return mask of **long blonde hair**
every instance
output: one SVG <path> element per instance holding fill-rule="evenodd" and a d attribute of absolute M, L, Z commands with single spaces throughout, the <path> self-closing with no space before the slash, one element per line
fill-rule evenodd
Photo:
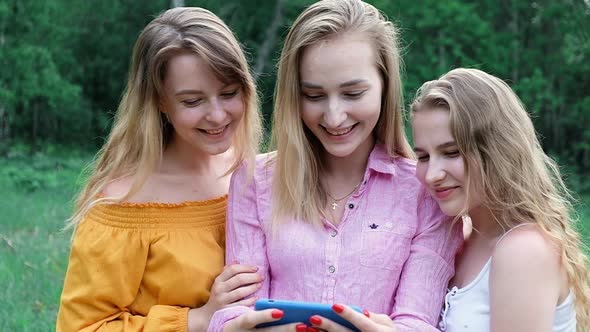
<path fill-rule="evenodd" d="M 326 194 L 319 181 L 322 169 L 320 154 L 322 150 L 321 145 L 311 132 L 305 128 L 300 116 L 300 101 L 301 95 L 299 70 L 301 55 L 306 47 L 345 33 L 364 33 L 373 44 L 377 55 L 375 60 L 384 83 L 380 118 L 374 130 L 376 141 L 385 145 L 388 153 L 392 156 L 409 157 L 413 155 L 404 133 L 402 111 L 403 100 L 400 73 L 401 61 L 398 43 L 398 30 L 375 7 L 359 0 L 323 0 L 312 5 L 301 13 L 291 27 L 284 43 L 278 67 L 274 109 L 271 146 L 277 149 L 273 182 L 273 197 L 272 220 L 275 225 L 288 218 L 295 218 L 314 224 L 319 224 L 321 211 L 326 201 Z"/>
<path fill-rule="evenodd" d="M 575 295 L 578 326 L 578 331 L 587 331 L 590 327 L 590 284 L 588 272 L 589 262 L 583 251 L 583 244 L 573 224 L 572 198 L 560 175 L 558 165 L 544 152 L 538 139 L 532 122 L 521 101 L 505 82 L 480 70 L 459 68 L 451 71 L 437 80 L 425 83 L 419 90 L 411 108 L 413 113 L 425 109 L 442 108 L 449 111 L 451 132 L 464 159 L 469 182 L 477 183 L 477 189 L 483 193 L 483 204 L 491 210 L 497 222 L 506 230 L 524 222 L 534 222 L 560 247 L 561 261 Z"/>
<path fill-rule="evenodd" d="M 158 107 L 164 95 L 163 84 L 167 63 L 170 58 L 182 52 L 194 53 L 208 63 L 211 69 L 222 82 L 239 82 L 243 92 L 243 98 L 246 110 L 233 139 L 235 160 L 227 172 L 235 170 L 243 160 L 249 160 L 248 164 L 253 165 L 261 133 L 261 123 L 258 108 L 258 98 L 255 84 L 242 49 L 232 32 L 219 18 L 209 11 L 201 8 L 184 7 L 167 10 L 154 19 L 144 28 L 135 44 L 126 88 L 115 117 L 113 127 L 106 143 L 98 153 L 91 168 L 89 179 L 77 199 L 74 213 L 67 226 L 77 226 L 91 207 L 99 203 L 123 200 L 137 192 L 145 182 L 147 177 L 155 171 L 174 130 Z M 112 180 L 132 175 L 134 179 L 130 190 L 122 199 L 98 198 L 106 185 Z"/>

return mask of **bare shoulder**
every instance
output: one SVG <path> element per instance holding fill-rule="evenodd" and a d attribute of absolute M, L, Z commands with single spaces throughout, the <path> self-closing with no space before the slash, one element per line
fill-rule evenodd
<path fill-rule="evenodd" d="M 125 199 L 126 202 L 136 203 L 151 202 L 158 198 L 155 194 L 162 191 L 165 185 L 154 179 L 154 175 L 150 175 L 144 182 L 137 192 L 134 192 L 132 196 Z M 135 179 L 135 176 L 126 176 L 113 180 L 106 185 L 102 192 L 105 197 L 117 199 L 123 197 L 129 193 Z"/>
<path fill-rule="evenodd" d="M 493 269 L 501 275 L 505 275 L 514 277 L 514 273 L 520 274 L 524 276 L 541 276 L 549 274 L 557 276 L 560 270 L 560 254 L 559 245 L 549 238 L 538 225 L 531 224 L 520 227 L 511 231 L 499 242 L 494 250 L 492 257 L 492 263 Z"/>
<path fill-rule="evenodd" d="M 108 183 L 103 190 L 102 194 L 106 197 L 112 198 L 121 197 L 127 194 L 131 188 L 133 181 L 133 176 L 128 176 L 126 177 L 118 178 Z"/>

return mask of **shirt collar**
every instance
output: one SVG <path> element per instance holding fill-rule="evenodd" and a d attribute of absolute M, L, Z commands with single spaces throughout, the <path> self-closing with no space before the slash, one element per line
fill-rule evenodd
<path fill-rule="evenodd" d="M 388 154 L 384 145 L 377 143 L 374 147 L 369 156 L 367 167 L 368 170 L 372 170 L 381 173 L 395 175 L 396 171 L 394 161 L 393 163 L 394 157 Z"/>

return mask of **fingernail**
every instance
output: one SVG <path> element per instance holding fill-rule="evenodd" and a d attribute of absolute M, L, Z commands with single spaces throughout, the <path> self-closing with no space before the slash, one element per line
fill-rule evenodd
<path fill-rule="evenodd" d="M 307 325 L 305 324 L 297 324 L 296 327 L 296 331 L 299 332 L 306 332 L 307 330 Z"/>
<path fill-rule="evenodd" d="M 271 313 L 272 318 L 277 319 L 279 319 L 283 317 L 284 316 L 284 312 L 280 310 L 273 310 Z"/>
<path fill-rule="evenodd" d="M 313 325 L 321 325 L 322 321 L 320 317 L 316 315 L 312 316 L 311 316 L 309 320 Z"/>
<path fill-rule="evenodd" d="M 259 283 L 256 285 L 257 289 L 258 289 L 262 287 L 262 285 L 263 284 Z"/>
<path fill-rule="evenodd" d="M 307 332 L 319 332 L 319 330 L 313 327 L 308 327 L 307 330 Z"/>
<path fill-rule="evenodd" d="M 337 313 L 342 313 L 344 309 L 343 305 L 339 304 L 334 304 L 332 307 L 333 310 Z"/>
<path fill-rule="evenodd" d="M 367 317 L 369 318 L 370 317 L 370 313 L 366 310 L 363 310 L 363 314 Z"/>

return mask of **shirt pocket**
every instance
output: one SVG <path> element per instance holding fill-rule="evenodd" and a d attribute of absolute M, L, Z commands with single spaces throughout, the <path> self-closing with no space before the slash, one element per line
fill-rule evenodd
<path fill-rule="evenodd" d="M 361 237 L 361 243 L 360 262 L 362 266 L 373 268 L 381 268 L 389 270 L 401 270 L 408 257 L 412 238 L 411 230 L 399 225 L 394 225 L 390 222 L 379 225 L 371 222 L 364 226 Z"/>

